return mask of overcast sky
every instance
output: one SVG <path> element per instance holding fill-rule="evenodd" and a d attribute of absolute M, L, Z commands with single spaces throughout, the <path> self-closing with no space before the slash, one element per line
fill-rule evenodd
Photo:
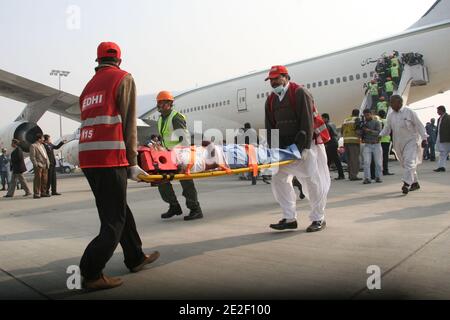
<path fill-rule="evenodd" d="M 79 95 L 87 81 L 92 77 L 97 44 L 102 41 L 115 41 L 121 46 L 123 58 L 122 68 L 133 74 L 137 85 L 138 95 L 151 94 L 163 89 L 184 90 L 264 69 L 276 64 L 283 64 L 367 42 L 395 34 L 406 29 L 421 17 L 435 0 L 337 0 L 284 0 L 280 1 L 254 0 L 167 0 L 163 1 L 143 0 L 124 1 L 120 0 L 38 0 L 0 1 L 0 47 L 1 51 L 0 68 L 50 86 L 58 87 L 58 79 L 49 75 L 51 69 L 71 70 L 69 77 L 62 80 L 62 90 Z M 0 128 L 13 121 L 25 105 L 4 98 L 0 98 Z M 47 113 L 38 124 L 55 138 L 59 136 L 59 117 Z M 448 92 L 432 99 L 416 103 L 413 107 L 426 107 L 450 102 L 450 94 Z M 63 133 L 72 133 L 77 126 L 75 122 L 65 119 L 63 123 Z M 428 108 L 428 113 L 434 115 L 434 108 Z"/>

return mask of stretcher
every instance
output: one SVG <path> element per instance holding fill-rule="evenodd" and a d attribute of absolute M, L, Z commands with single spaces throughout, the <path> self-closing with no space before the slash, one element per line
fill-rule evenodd
<path fill-rule="evenodd" d="M 185 167 L 181 168 L 175 159 L 173 151 L 161 150 L 157 150 L 141 146 L 138 150 L 138 163 L 141 168 L 149 174 L 147 175 L 138 175 L 142 181 L 154 184 L 162 183 L 175 180 L 189 180 L 194 179 L 207 178 L 251 172 L 255 178 L 261 170 L 270 169 L 276 167 L 287 165 L 295 161 L 297 159 L 286 159 L 280 158 L 284 161 L 278 161 L 271 163 L 258 163 L 258 152 L 253 145 L 245 145 L 240 147 L 245 150 L 246 158 L 246 163 L 242 167 L 236 168 L 228 164 L 225 159 L 217 162 L 215 168 L 210 169 L 199 172 L 190 172 L 196 162 L 196 149 L 195 145 L 189 148 L 189 161 L 185 163 Z"/>

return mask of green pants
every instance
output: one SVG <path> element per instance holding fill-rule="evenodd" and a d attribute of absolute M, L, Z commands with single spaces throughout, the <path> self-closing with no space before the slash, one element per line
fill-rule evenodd
<path fill-rule="evenodd" d="M 197 193 L 193 180 L 180 180 L 183 191 L 182 195 L 186 198 L 186 205 L 189 209 L 194 210 L 200 207 L 198 200 Z M 163 200 L 171 205 L 178 205 L 178 201 L 172 185 L 169 181 L 168 183 L 164 183 L 158 186 L 158 189 Z"/>

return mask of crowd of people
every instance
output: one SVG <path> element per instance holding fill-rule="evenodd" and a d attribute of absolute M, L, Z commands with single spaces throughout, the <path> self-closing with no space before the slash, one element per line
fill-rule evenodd
<path fill-rule="evenodd" d="M 23 142 L 15 138 L 11 142 L 12 151 L 8 157 L 7 153 L 7 149 L 3 148 L 0 157 L 0 168 L 2 187 L 1 191 L 7 191 L 5 198 L 13 198 L 16 190 L 24 189 L 24 197 L 33 195 L 34 200 L 43 197 L 57 196 L 62 194 L 57 191 L 56 162 L 54 151 L 60 148 L 66 141 L 61 141 L 58 145 L 54 145 L 51 141 L 50 135 L 38 133 L 35 138 L 36 140 L 30 147 L 29 153 L 31 162 L 33 166 L 32 170 L 34 175 L 33 188 L 32 193 L 23 174 L 28 171 L 25 163 L 24 154 L 21 146 Z"/>

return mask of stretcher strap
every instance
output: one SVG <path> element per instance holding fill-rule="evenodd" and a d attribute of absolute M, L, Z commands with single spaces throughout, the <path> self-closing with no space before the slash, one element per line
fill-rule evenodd
<path fill-rule="evenodd" d="M 191 170 L 195 164 L 196 156 L 196 149 L 195 145 L 194 145 L 190 147 L 190 162 L 187 167 L 186 170 L 186 175 L 190 176 L 191 174 Z"/>
<path fill-rule="evenodd" d="M 254 177 L 257 177 L 258 173 L 258 166 L 255 148 L 254 147 L 253 145 L 246 144 L 245 147 L 248 157 L 248 167 L 252 169 L 252 173 Z"/>

